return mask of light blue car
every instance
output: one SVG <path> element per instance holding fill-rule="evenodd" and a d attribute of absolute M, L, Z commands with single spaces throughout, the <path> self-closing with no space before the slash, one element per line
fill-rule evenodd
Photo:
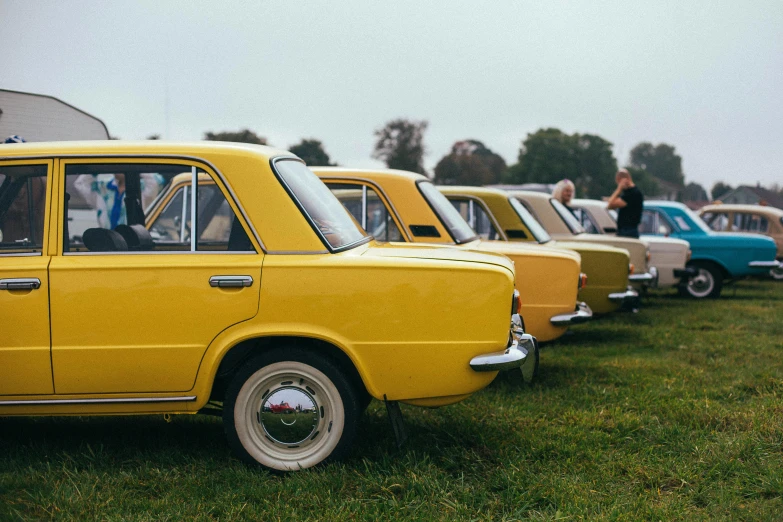
<path fill-rule="evenodd" d="M 719 296 L 724 282 L 752 275 L 764 276 L 770 269 L 782 266 L 776 259 L 776 244 L 771 238 L 756 234 L 715 233 L 694 213 L 682 203 L 666 201 L 645 201 L 642 221 L 639 228 L 640 234 L 649 235 L 668 236 L 689 241 L 692 254 L 687 266 L 692 271 L 691 276 L 687 283 L 679 287 L 680 294 L 697 298 L 715 298 Z"/>

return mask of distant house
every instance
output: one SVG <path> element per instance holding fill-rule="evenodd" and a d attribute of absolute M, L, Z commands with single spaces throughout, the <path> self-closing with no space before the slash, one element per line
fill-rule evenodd
<path fill-rule="evenodd" d="M 776 193 L 768 190 L 759 186 L 752 186 L 742 185 L 718 198 L 721 202 L 728 204 L 766 204 L 778 208 L 783 209 L 783 197 Z"/>
<path fill-rule="evenodd" d="M 645 198 L 651 200 L 658 200 L 679 201 L 683 190 L 684 190 L 684 186 L 661 179 L 653 176 L 653 178 L 657 184 L 659 189 L 656 194 L 645 194 Z"/>
<path fill-rule="evenodd" d="M 108 129 L 102 120 L 52 96 L 0 89 L 0 144 L 9 135 L 17 135 L 29 142 L 51 141 L 104 140 L 110 139 Z"/>

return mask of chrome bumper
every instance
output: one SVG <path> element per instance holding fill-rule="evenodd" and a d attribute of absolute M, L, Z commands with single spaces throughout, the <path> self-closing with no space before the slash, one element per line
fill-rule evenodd
<path fill-rule="evenodd" d="M 649 286 L 656 287 L 658 282 L 658 271 L 656 267 L 650 267 L 649 272 L 640 274 L 633 274 L 629 275 L 629 282 L 638 282 L 647 283 Z"/>
<path fill-rule="evenodd" d="M 551 323 L 556 326 L 565 326 L 577 324 L 585 322 L 591 319 L 593 314 L 589 306 L 584 302 L 578 302 L 574 312 L 569 314 L 564 314 L 553 316 L 550 320 Z"/>
<path fill-rule="evenodd" d="M 629 301 L 633 300 L 638 299 L 638 293 L 633 289 L 629 287 L 625 292 L 611 293 L 608 296 L 609 299 L 613 301 Z"/>
<path fill-rule="evenodd" d="M 772 269 L 781 268 L 783 265 L 780 261 L 774 260 L 769 261 L 753 261 L 748 264 L 749 268 L 755 268 Z"/>
<path fill-rule="evenodd" d="M 510 338 L 511 341 L 506 350 L 502 351 L 485 354 L 474 357 L 469 363 L 472 370 L 479 372 L 484 372 L 505 370 L 519 368 L 523 366 L 527 360 L 527 355 L 534 350 L 535 338 L 531 335 L 525 334 L 521 327 L 522 323 L 521 318 L 515 313 L 512 319 Z"/>

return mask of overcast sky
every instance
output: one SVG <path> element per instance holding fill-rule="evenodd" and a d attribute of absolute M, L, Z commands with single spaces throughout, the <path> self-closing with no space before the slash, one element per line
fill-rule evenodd
<path fill-rule="evenodd" d="M 0 0 L 0 88 L 53 95 L 102 119 L 114 136 L 138 140 L 156 132 L 171 140 L 201 139 L 204 132 L 249 128 L 283 149 L 305 137 L 321 139 L 332 158 L 345 166 L 380 166 L 371 157 L 374 130 L 397 116 L 428 120 L 426 165 L 430 169 L 459 139 L 478 138 L 513 164 L 524 136 L 543 127 L 597 134 L 614 143 L 618 161 L 626 163 L 630 149 L 640 141 L 672 143 L 682 157 L 686 178 L 709 187 L 717 180 L 739 183 L 783 183 L 783 1 L 683 2 L 557 2 L 359 1 L 235 2 L 167 1 L 97 2 Z"/>

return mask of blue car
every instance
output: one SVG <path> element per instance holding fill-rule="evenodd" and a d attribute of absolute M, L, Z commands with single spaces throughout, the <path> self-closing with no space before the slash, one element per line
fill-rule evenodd
<path fill-rule="evenodd" d="M 715 233 L 694 213 L 682 203 L 666 201 L 645 201 L 640 233 L 646 235 L 668 236 L 689 241 L 692 254 L 687 266 L 691 277 L 678 289 L 682 295 L 698 298 L 717 298 L 720 294 L 724 281 L 729 281 L 752 275 L 762 276 L 780 265 L 776 258 L 776 244 L 771 238 L 756 234 Z"/>

